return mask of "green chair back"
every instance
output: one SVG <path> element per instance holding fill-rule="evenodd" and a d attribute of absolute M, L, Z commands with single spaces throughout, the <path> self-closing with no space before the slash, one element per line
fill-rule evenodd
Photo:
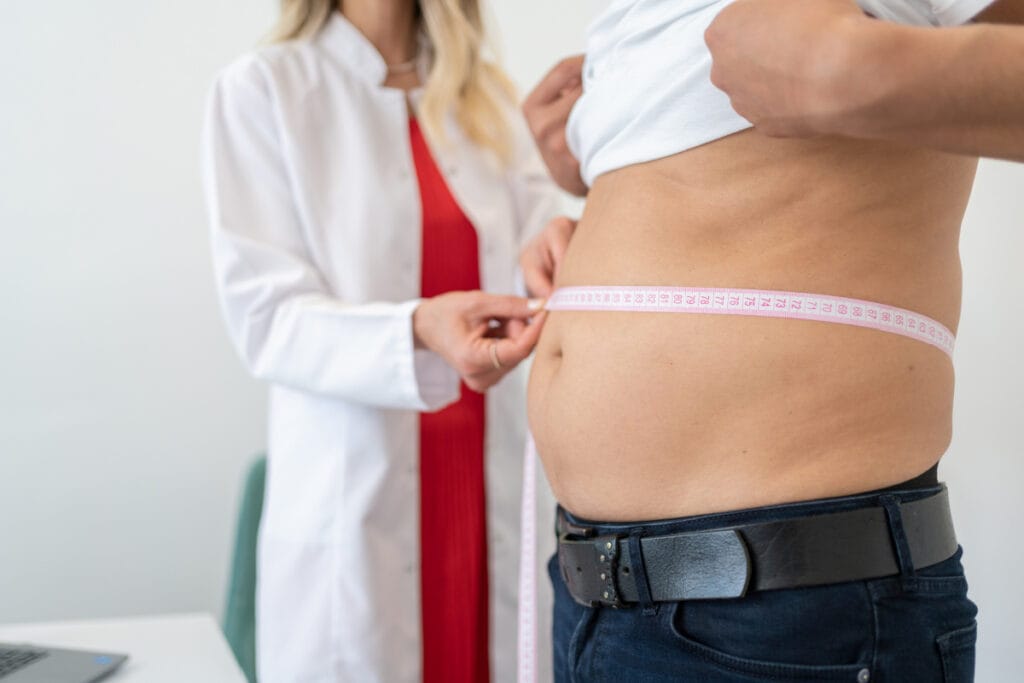
<path fill-rule="evenodd" d="M 236 529 L 236 533 L 223 626 L 224 633 L 238 663 L 250 683 L 256 683 L 255 599 L 256 583 L 256 552 L 259 524 L 263 506 L 266 472 L 266 458 L 260 455 L 251 465 L 246 476 Z"/>

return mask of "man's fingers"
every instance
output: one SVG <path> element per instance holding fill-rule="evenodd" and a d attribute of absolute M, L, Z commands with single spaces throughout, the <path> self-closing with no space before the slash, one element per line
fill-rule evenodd
<path fill-rule="evenodd" d="M 523 105 L 524 109 L 530 109 L 551 103 L 559 97 L 563 90 L 574 86 L 580 82 L 584 56 L 580 54 L 571 56 L 562 60 L 547 73 L 525 100 Z"/>
<path fill-rule="evenodd" d="M 548 138 L 556 134 L 562 135 L 564 140 L 564 130 L 569 116 L 574 105 L 582 94 L 582 86 L 576 86 L 553 101 L 538 107 L 531 119 L 531 129 L 536 136 Z"/>
<path fill-rule="evenodd" d="M 725 41 L 728 30 L 727 27 L 734 11 L 728 6 L 722 10 L 708 26 L 703 35 L 705 43 L 714 56 L 718 48 Z"/>
<path fill-rule="evenodd" d="M 715 87 L 727 93 L 728 91 L 723 75 L 723 71 L 720 61 L 714 61 L 710 73 L 710 81 Z"/>
<path fill-rule="evenodd" d="M 582 96 L 583 92 L 582 84 L 578 84 L 563 91 L 558 98 L 548 105 L 548 114 L 557 120 L 566 121 L 573 107 L 577 101 Z"/>

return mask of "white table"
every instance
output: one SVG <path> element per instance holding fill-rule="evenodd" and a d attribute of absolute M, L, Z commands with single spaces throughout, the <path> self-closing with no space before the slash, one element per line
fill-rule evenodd
<path fill-rule="evenodd" d="M 216 622 L 210 614 L 182 614 L 115 619 L 0 625 L 0 641 L 48 646 L 60 648 L 94 650 L 129 655 L 129 659 L 103 683 L 245 683 L 245 679 Z"/>

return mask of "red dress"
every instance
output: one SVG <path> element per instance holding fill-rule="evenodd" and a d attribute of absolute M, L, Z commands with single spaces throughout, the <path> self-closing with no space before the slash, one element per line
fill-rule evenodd
<path fill-rule="evenodd" d="M 424 683 L 484 683 L 489 680 L 488 637 L 488 594 L 484 470 L 484 442 L 485 408 L 484 396 L 461 385 L 461 400 L 436 413 L 422 413 L 420 419 L 421 547 L 421 577 Z M 422 266 L 421 295 L 426 298 L 452 291 L 476 290 L 480 287 L 478 243 L 476 231 L 455 201 L 431 155 L 415 119 L 410 118 L 410 139 L 422 202 Z"/>

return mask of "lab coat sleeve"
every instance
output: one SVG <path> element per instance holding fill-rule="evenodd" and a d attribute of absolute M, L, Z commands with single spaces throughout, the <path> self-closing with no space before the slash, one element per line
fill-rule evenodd
<path fill-rule="evenodd" d="M 217 80 L 210 95 L 202 146 L 203 182 L 208 205 L 214 265 L 219 297 L 232 340 L 249 371 L 261 379 L 376 407 L 423 410 L 436 410 L 459 398 L 459 377 L 436 353 L 414 349 L 412 315 L 419 301 L 350 304 L 334 295 L 312 261 L 303 236 L 280 143 L 268 81 L 256 57 L 230 66 Z"/>
<path fill-rule="evenodd" d="M 541 232 L 548 222 L 562 212 L 561 193 L 547 171 L 533 140 L 525 120 L 516 108 L 511 117 L 511 128 L 513 140 L 513 161 L 508 172 L 508 181 L 516 209 L 517 241 L 520 251 L 536 235 Z M 521 268 L 517 267 L 515 275 L 515 287 L 518 294 L 526 297 L 527 293 Z"/>

